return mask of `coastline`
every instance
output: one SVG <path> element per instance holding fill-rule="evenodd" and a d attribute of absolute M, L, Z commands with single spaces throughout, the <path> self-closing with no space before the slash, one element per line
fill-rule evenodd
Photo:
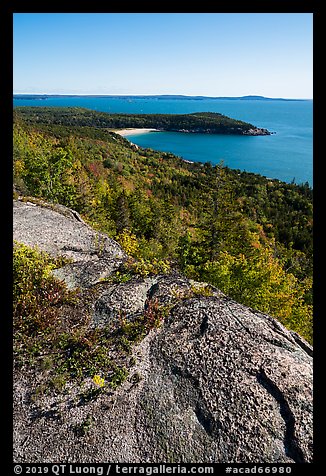
<path fill-rule="evenodd" d="M 124 129 L 112 130 L 111 131 L 124 137 L 127 136 L 132 135 L 136 135 L 144 133 L 155 132 L 162 132 L 162 131 L 158 129 L 148 128 L 132 128 L 128 129 Z M 181 160 L 185 162 L 191 164 L 196 162 L 192 161 L 180 157 Z M 135 144 L 128 139 L 130 143 L 131 144 L 138 149 L 140 147 L 136 144 Z"/>
<path fill-rule="evenodd" d="M 150 128 L 126 128 L 122 129 L 113 129 L 109 131 L 119 134 L 124 137 L 129 136 L 152 132 L 163 132 L 164 130 L 160 129 Z M 251 136 L 268 135 L 275 134 L 275 132 L 271 132 L 266 129 L 262 128 L 255 127 L 241 132 L 234 135 L 244 135 Z M 213 134 L 216 133 L 208 130 L 188 129 L 169 129 L 165 131 L 167 132 L 192 133 L 208 133 Z"/>
<path fill-rule="evenodd" d="M 153 132 L 159 132 L 159 129 L 149 128 L 128 128 L 124 129 L 120 129 L 110 131 L 113 132 L 122 136 L 136 135 L 144 133 Z"/>

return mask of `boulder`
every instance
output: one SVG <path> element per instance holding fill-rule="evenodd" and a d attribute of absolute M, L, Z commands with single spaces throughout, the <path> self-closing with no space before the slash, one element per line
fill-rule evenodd
<path fill-rule="evenodd" d="M 291 333 L 270 317 L 241 305 L 226 297 L 203 297 L 185 300 L 173 308 L 160 333 L 152 339 L 148 353 L 149 363 L 141 394 L 138 398 L 139 406 L 137 423 L 144 447 L 152 446 L 153 461 L 165 460 L 169 454 L 174 461 L 219 462 L 311 462 L 312 446 L 312 381 L 311 356 L 306 344 L 300 345 L 301 339 Z M 159 434 L 159 443 L 154 436 Z"/>

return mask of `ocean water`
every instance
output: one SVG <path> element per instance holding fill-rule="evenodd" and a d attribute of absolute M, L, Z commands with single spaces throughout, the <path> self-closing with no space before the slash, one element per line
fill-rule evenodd
<path fill-rule="evenodd" d="M 35 99 L 14 99 L 14 106 L 78 106 L 105 112 L 138 113 L 167 113 L 218 112 L 234 118 L 243 120 L 276 133 L 269 136 L 230 136 L 164 132 L 152 132 L 126 136 L 132 142 L 140 146 L 173 153 L 187 160 L 198 162 L 211 162 L 215 164 L 222 162 L 229 167 L 256 173 L 272 178 L 276 178 L 286 182 L 302 183 L 307 182 L 313 187 L 313 100 L 299 101 L 236 100 L 206 99 L 176 99 L 105 97 L 82 97 L 49 97 L 45 100 Z"/>

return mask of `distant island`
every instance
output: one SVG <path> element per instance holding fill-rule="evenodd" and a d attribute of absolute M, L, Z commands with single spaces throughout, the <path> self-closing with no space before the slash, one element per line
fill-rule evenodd
<path fill-rule="evenodd" d="M 261 135 L 269 135 L 272 133 L 265 128 L 261 128 L 249 123 L 231 118 L 216 112 L 199 112 L 187 114 L 125 114 L 117 113 L 111 114 L 78 107 L 28 107 L 24 106 L 15 108 L 23 117 L 26 122 L 72 126 L 93 127 L 108 129 L 124 129 L 128 128 L 149 129 L 154 129 L 158 131 L 164 131 L 190 133 L 219 134 L 246 135 L 254 136 Z"/>
<path fill-rule="evenodd" d="M 45 100 L 49 98 L 72 97 L 83 97 L 102 98 L 134 100 L 141 99 L 174 100 L 248 100 L 278 101 L 301 101 L 312 100 L 310 99 L 280 98 L 270 98 L 259 95 L 231 96 L 206 96 L 170 95 L 166 94 L 160 95 L 89 95 L 67 94 L 14 94 L 12 98 L 19 100 Z"/>

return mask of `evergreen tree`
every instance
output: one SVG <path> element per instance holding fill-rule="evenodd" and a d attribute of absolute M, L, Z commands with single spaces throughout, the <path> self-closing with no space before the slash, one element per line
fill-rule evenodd
<path fill-rule="evenodd" d="M 115 219 L 116 223 L 116 228 L 118 233 L 122 232 L 123 230 L 127 229 L 127 230 L 131 228 L 130 213 L 128 203 L 128 199 L 125 191 L 123 190 L 119 195 L 117 198 L 116 203 Z"/>

